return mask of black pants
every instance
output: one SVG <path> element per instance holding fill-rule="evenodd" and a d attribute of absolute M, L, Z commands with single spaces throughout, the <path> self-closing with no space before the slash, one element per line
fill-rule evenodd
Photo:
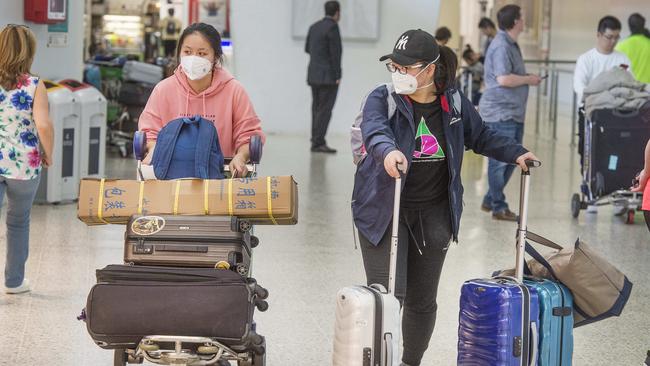
<path fill-rule="evenodd" d="M 174 56 L 176 51 L 177 41 L 175 40 L 164 40 L 163 43 L 165 53 L 165 57 L 172 57 Z"/>
<path fill-rule="evenodd" d="M 645 221 L 649 231 L 650 231 L 650 211 L 644 211 L 644 215 Z"/>
<path fill-rule="evenodd" d="M 338 85 L 311 85 L 312 93 L 312 130 L 311 143 L 312 147 L 318 147 L 326 144 L 325 137 L 330 121 L 338 90 Z"/>
<path fill-rule="evenodd" d="M 437 306 L 436 298 L 439 280 L 447 250 L 452 235 L 449 206 L 447 200 L 426 209 L 418 210 L 402 209 L 398 234 L 399 239 L 398 244 L 396 287 L 395 294 L 403 304 L 402 327 L 404 352 L 401 360 L 408 365 L 418 366 L 427 348 L 435 326 Z M 362 253 L 368 284 L 378 283 L 387 287 L 390 255 L 391 229 L 390 226 L 377 247 L 373 246 L 367 239 L 360 235 Z"/>

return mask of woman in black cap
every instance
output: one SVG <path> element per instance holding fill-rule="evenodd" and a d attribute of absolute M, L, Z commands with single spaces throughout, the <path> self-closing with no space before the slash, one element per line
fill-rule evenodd
<path fill-rule="evenodd" d="M 463 203 L 460 171 L 465 148 L 505 162 L 515 163 L 527 170 L 525 160 L 537 160 L 535 156 L 510 138 L 499 136 L 486 127 L 470 101 L 453 88 L 458 59 L 451 49 L 436 44 L 433 36 L 423 30 L 409 30 L 399 37 L 392 53 L 382 57 L 392 77 L 392 83 L 379 86 L 369 94 L 363 108 L 363 120 L 360 127 L 366 155 L 358 164 L 354 185 L 352 205 L 354 220 L 359 232 L 363 258 L 368 284 L 379 283 L 387 287 L 395 179 L 403 173 L 396 284 L 396 295 L 403 304 L 402 330 L 404 350 L 403 365 L 414 366 L 419 365 L 433 332 L 437 311 L 436 296 L 439 279 L 447 250 L 452 240 L 457 242 L 459 226 Z"/>

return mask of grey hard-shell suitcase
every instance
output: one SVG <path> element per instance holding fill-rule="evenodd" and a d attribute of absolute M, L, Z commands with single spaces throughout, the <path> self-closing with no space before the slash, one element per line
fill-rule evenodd
<path fill-rule="evenodd" d="M 163 79 L 163 68 L 157 65 L 155 65 L 137 61 L 127 61 L 124 65 L 122 72 L 123 79 L 126 81 L 133 81 L 151 84 L 156 84 Z"/>
<path fill-rule="evenodd" d="M 251 258 L 251 248 L 256 246 L 258 242 L 256 237 L 251 236 L 250 231 L 251 226 L 249 222 L 235 217 L 213 216 L 195 216 L 151 215 L 147 216 L 133 215 L 128 223 L 125 235 L 124 262 L 141 265 L 155 265 L 181 267 L 194 267 L 229 268 L 235 270 L 244 276 L 248 275 Z"/>

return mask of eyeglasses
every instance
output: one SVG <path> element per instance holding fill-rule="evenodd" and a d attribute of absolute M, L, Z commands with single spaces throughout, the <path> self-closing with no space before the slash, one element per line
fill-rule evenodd
<path fill-rule="evenodd" d="M 403 75 L 407 74 L 408 69 L 415 68 L 420 68 L 424 66 L 424 64 L 418 64 L 407 66 L 405 66 L 397 65 L 391 62 L 385 64 L 388 71 L 392 73 L 397 72 L 398 72 Z"/>
<path fill-rule="evenodd" d="M 605 34 L 601 33 L 602 36 L 609 41 L 617 41 L 621 39 L 620 35 Z"/>

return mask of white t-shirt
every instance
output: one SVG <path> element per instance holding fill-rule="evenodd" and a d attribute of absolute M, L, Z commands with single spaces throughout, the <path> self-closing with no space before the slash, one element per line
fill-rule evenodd
<path fill-rule="evenodd" d="M 580 56 L 577 61 L 574 73 L 574 90 L 576 93 L 580 103 L 582 100 L 582 96 L 584 88 L 595 78 L 602 72 L 613 68 L 623 64 L 628 65 L 628 71 L 631 71 L 631 62 L 627 56 L 621 52 L 615 51 L 609 54 L 602 54 L 595 47 Z"/>

